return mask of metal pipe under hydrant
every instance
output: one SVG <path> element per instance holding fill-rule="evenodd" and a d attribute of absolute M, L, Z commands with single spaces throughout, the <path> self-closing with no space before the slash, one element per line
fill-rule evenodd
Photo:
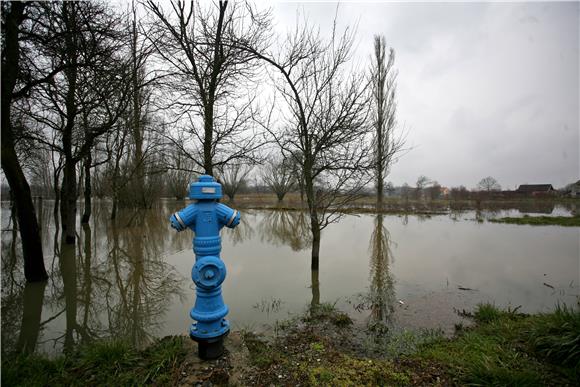
<path fill-rule="evenodd" d="M 220 257 L 221 247 L 220 231 L 223 227 L 234 228 L 240 223 L 240 215 L 238 211 L 218 202 L 222 195 L 222 187 L 210 175 L 201 175 L 198 180 L 190 185 L 189 198 L 197 201 L 170 216 L 171 227 L 181 232 L 187 228 L 194 230 L 193 249 L 196 261 L 192 269 L 192 279 L 196 285 L 196 298 L 195 305 L 190 312 L 190 317 L 196 321 L 190 327 L 190 337 L 198 343 L 198 354 L 201 359 L 215 359 L 221 356 L 223 352 L 223 339 L 229 332 L 229 323 L 225 318 L 228 312 L 228 307 L 224 303 L 222 295 L 221 286 L 226 276 L 226 267 Z"/>

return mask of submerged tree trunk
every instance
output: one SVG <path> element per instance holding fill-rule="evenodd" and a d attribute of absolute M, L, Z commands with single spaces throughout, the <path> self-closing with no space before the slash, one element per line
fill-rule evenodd
<path fill-rule="evenodd" d="M 25 277 L 28 282 L 34 282 L 46 280 L 48 276 L 46 272 L 43 255 L 41 236 L 30 189 L 22 170 L 13 147 L 12 136 L 11 131 L 6 131 L 2 130 L 2 141 L 1 158 L 2 168 L 12 191 L 14 195 L 14 200 L 22 245 L 24 264 L 24 271 Z M 5 145 L 12 141 L 12 146 Z M 2 121 L 6 118 L 2 113 Z M 6 124 L 2 122 L 3 130 Z"/>
<path fill-rule="evenodd" d="M 75 165 L 72 161 L 66 160 L 64 168 L 63 180 L 61 190 L 61 197 L 60 210 L 62 229 L 62 237 L 64 242 L 68 244 L 74 244 L 76 237 L 76 216 L 77 210 L 76 205 L 77 193 L 76 170 Z"/>
<path fill-rule="evenodd" d="M 91 297 L 92 293 L 92 273 L 91 269 L 92 257 L 92 247 L 91 228 L 87 222 L 82 225 L 84 241 L 84 256 L 83 279 L 83 291 L 84 295 L 83 300 L 84 306 L 82 326 L 85 333 L 89 328 L 89 313 L 92 301 Z"/>
<path fill-rule="evenodd" d="M 91 198 L 91 178 L 90 169 L 92 161 L 92 155 L 90 151 L 89 151 L 86 157 L 84 167 L 85 174 L 84 179 L 84 211 L 81 222 L 82 224 L 86 224 L 89 222 L 91 214 L 91 205 L 92 207 Z"/>
<path fill-rule="evenodd" d="M 113 170 L 112 187 L 112 196 L 113 194 L 112 201 L 113 201 L 112 206 L 111 215 L 110 219 L 115 220 L 117 215 L 117 211 L 119 198 L 118 186 L 119 170 L 119 158 L 117 158 L 115 165 L 114 172 Z"/>
<path fill-rule="evenodd" d="M 15 142 L 10 115 L 12 96 L 18 74 L 19 64 L 19 50 L 18 31 L 24 17 L 25 4 L 20 2 L 13 2 L 9 11 L 5 16 L 5 20 L 3 56 L 1 75 L 1 165 L 13 195 L 16 206 L 24 259 L 24 271 L 25 277 L 28 282 L 42 281 L 48 278 L 44 263 L 40 231 L 31 194 L 30 187 L 27 181 L 15 150 Z"/>
<path fill-rule="evenodd" d="M 312 237 L 311 264 L 311 269 L 317 271 L 319 268 L 319 261 L 320 239 L 321 229 L 317 205 L 318 205 L 314 190 L 314 184 L 311 172 L 312 164 L 307 160 L 305 160 L 304 171 L 304 178 L 305 192 L 307 199 L 310 217 L 310 222 Z"/>
<path fill-rule="evenodd" d="M 320 297 L 319 276 L 319 271 L 317 270 L 311 270 L 311 286 L 312 292 L 311 307 L 319 306 L 320 302 Z"/>

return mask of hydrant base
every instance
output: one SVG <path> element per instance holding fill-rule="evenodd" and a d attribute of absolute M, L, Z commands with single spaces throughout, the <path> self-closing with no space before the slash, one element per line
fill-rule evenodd
<path fill-rule="evenodd" d="M 190 334 L 190 338 L 198 343 L 198 355 L 201 359 L 206 360 L 213 360 L 217 359 L 223 355 L 224 351 L 224 339 L 229 333 L 229 329 L 226 333 L 218 337 L 209 339 L 202 339 L 195 337 Z"/>

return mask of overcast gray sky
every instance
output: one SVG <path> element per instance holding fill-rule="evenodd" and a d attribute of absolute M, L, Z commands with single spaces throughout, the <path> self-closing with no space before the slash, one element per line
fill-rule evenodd
<path fill-rule="evenodd" d="M 341 3 L 339 10 L 339 26 L 358 24 L 357 56 L 366 61 L 371 53 L 374 34 L 384 34 L 388 44 L 396 50 L 398 72 L 398 120 L 408 130 L 407 144 L 413 148 L 394 167 L 388 179 L 397 185 L 407 182 L 413 186 L 419 175 L 425 175 L 447 186 L 464 185 L 472 189 L 482 177 L 493 175 L 504 188 L 513 188 L 522 183 L 551 183 L 558 188 L 580 178 L 579 102 L 580 10 L 579 3 L 376 3 Z M 329 30 L 337 3 L 312 3 L 275 3 L 273 7 L 276 30 L 283 32 L 295 23 L 297 8 L 323 30 Z"/>

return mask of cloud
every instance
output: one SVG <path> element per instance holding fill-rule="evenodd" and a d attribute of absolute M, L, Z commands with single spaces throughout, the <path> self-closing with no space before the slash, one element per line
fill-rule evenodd
<path fill-rule="evenodd" d="M 524 182 L 551 183 L 559 187 L 580 177 L 579 144 L 579 59 L 580 53 L 579 30 L 579 3 L 347 3 L 339 7 L 339 28 L 358 23 L 358 43 L 356 57 L 366 63 L 371 52 L 373 35 L 382 33 L 397 53 L 399 108 L 398 119 L 409 129 L 408 142 L 415 147 L 393 167 L 390 178 L 397 184 L 414 182 L 421 173 L 450 186 L 463 184 L 472 188 L 483 176 L 494 175 L 503 185 L 513 187 Z M 329 30 L 336 7 L 334 3 L 276 4 L 273 13 L 281 28 L 293 25 L 297 7 L 324 31 Z"/>

